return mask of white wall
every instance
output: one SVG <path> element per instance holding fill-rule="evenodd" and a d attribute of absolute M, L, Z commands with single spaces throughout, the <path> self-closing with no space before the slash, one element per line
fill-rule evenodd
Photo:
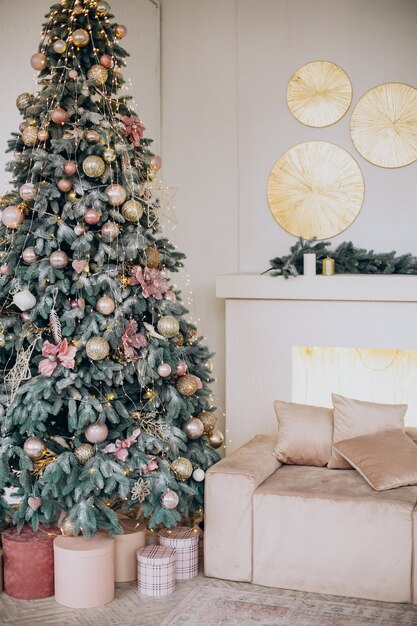
<path fill-rule="evenodd" d="M 182 0 L 162 0 L 162 139 L 165 177 L 180 186 L 176 209 L 180 220 L 178 235 L 181 248 L 187 252 L 198 313 L 210 344 L 217 353 L 215 366 L 218 377 L 218 401 L 224 404 L 224 306 L 214 299 L 215 275 L 236 272 L 259 272 L 267 268 L 269 259 L 286 253 L 295 240 L 277 224 L 270 213 L 266 198 L 266 184 L 269 171 L 280 154 L 293 145 L 308 140 L 319 139 L 339 144 L 355 157 L 364 173 L 366 189 L 364 206 L 355 223 L 332 243 L 351 240 L 357 245 L 381 251 L 417 252 L 417 164 L 395 170 L 384 170 L 368 163 L 354 150 L 349 133 L 350 115 L 359 98 L 370 88 L 384 82 L 404 82 L 417 87 L 415 60 L 417 56 L 417 2 L 412 0 Z M 307 128 L 292 118 L 286 103 L 286 84 L 296 69 L 307 62 L 319 59 L 334 61 L 346 70 L 353 84 L 353 101 L 349 113 L 337 124 L 325 129 Z M 253 368 L 263 368 L 260 361 Z"/>

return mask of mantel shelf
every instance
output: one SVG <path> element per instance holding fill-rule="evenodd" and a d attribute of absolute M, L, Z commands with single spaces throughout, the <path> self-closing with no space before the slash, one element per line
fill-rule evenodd
<path fill-rule="evenodd" d="M 216 297 L 225 299 L 284 300 L 348 301 L 385 302 L 417 302 L 417 275 L 374 275 L 340 274 L 329 276 L 318 275 L 313 277 L 299 276 L 286 279 L 282 277 L 274 277 L 269 275 L 247 274 L 239 274 L 218 276 L 216 280 Z"/>

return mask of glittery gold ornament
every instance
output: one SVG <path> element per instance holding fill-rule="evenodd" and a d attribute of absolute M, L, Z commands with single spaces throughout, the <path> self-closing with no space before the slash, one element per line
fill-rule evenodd
<path fill-rule="evenodd" d="M 104 85 L 108 78 L 108 72 L 106 68 L 99 64 L 96 64 L 89 69 L 87 75 L 88 79 L 94 81 L 98 85 Z"/>
<path fill-rule="evenodd" d="M 184 343 L 184 338 L 182 334 L 183 333 L 180 333 L 174 337 L 172 341 L 172 345 L 175 347 L 182 347 Z"/>
<path fill-rule="evenodd" d="M 24 144 L 29 147 L 32 147 L 37 143 L 38 139 L 38 134 L 39 130 L 37 127 L 33 126 L 27 126 L 23 131 L 22 135 L 22 139 Z"/>
<path fill-rule="evenodd" d="M 74 453 L 79 463 L 84 464 L 94 456 L 94 451 L 93 447 L 89 444 L 82 444 L 78 446 L 75 449 Z"/>
<path fill-rule="evenodd" d="M 135 200 L 131 199 L 124 203 L 121 212 L 125 219 L 130 222 L 138 222 L 142 216 L 144 210 L 142 204 Z"/>
<path fill-rule="evenodd" d="M 65 53 L 67 49 L 67 45 L 65 41 L 61 39 L 57 39 L 53 44 L 53 50 L 58 54 L 63 54 Z"/>
<path fill-rule="evenodd" d="M 176 387 L 179 393 L 185 397 L 189 397 L 195 393 L 198 389 L 198 385 L 196 377 L 193 375 L 187 374 L 182 376 L 177 380 Z"/>
<path fill-rule="evenodd" d="M 85 175 L 92 178 L 97 178 L 101 176 L 104 172 L 106 167 L 104 162 L 102 158 L 95 155 L 91 155 L 85 158 L 82 165 Z"/>
<path fill-rule="evenodd" d="M 110 347 L 108 342 L 105 338 L 98 336 L 90 338 L 86 345 L 86 351 L 87 355 L 91 360 L 96 361 L 103 360 L 108 356 L 110 351 Z"/>
<path fill-rule="evenodd" d="M 78 29 L 72 33 L 72 41 L 74 45 L 78 48 L 84 47 L 89 44 L 90 38 L 90 37 L 87 31 L 83 29 Z"/>
<path fill-rule="evenodd" d="M 106 147 L 103 151 L 102 157 L 106 162 L 110 163 L 115 161 L 116 159 L 116 154 L 114 149 L 110 147 Z"/>
<path fill-rule="evenodd" d="M 169 338 L 173 337 L 178 334 L 180 326 L 178 321 L 175 317 L 171 316 L 164 316 L 158 321 L 157 328 L 159 333 L 165 337 Z"/>
<path fill-rule="evenodd" d="M 153 247 L 148 247 L 145 251 L 146 259 L 146 263 L 147 267 L 152 268 L 157 268 L 160 266 L 161 258 L 160 254 L 157 248 Z"/>
<path fill-rule="evenodd" d="M 26 121 L 28 126 L 35 126 L 37 125 L 37 121 L 36 119 L 32 117 L 33 118 L 28 117 Z"/>
<path fill-rule="evenodd" d="M 60 528 L 62 535 L 69 537 L 74 536 L 74 530 L 75 526 L 74 522 L 70 521 L 69 517 L 67 515 L 62 521 Z"/>
<path fill-rule="evenodd" d="M 109 13 L 110 9 L 110 5 L 104 0 L 98 0 L 96 4 L 96 10 L 97 14 L 101 16 L 105 16 Z"/>
<path fill-rule="evenodd" d="M 100 138 L 100 137 L 99 133 L 95 130 L 90 129 L 85 131 L 84 134 L 85 139 L 90 143 L 95 143 L 99 142 Z"/>
<path fill-rule="evenodd" d="M 179 457 L 171 463 L 171 469 L 174 474 L 178 480 L 183 481 L 187 480 L 192 475 L 193 469 L 191 462 L 187 458 L 183 457 Z"/>
<path fill-rule="evenodd" d="M 32 103 L 33 97 L 28 93 L 22 93 L 17 97 L 16 101 L 16 105 L 18 109 L 22 111 L 29 107 Z"/>
<path fill-rule="evenodd" d="M 224 438 L 223 434 L 218 430 L 216 429 L 211 432 L 211 433 L 208 437 L 208 439 L 209 443 L 212 448 L 216 449 L 222 446 L 224 442 Z"/>
<path fill-rule="evenodd" d="M 208 435 L 212 433 L 216 426 L 217 420 L 216 416 L 212 413 L 207 411 L 203 411 L 197 416 L 199 420 L 203 423 L 204 431 L 204 435 Z"/>

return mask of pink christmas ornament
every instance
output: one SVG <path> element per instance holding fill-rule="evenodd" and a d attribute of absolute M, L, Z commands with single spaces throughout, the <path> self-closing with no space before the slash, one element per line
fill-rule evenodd
<path fill-rule="evenodd" d="M 119 235 L 120 229 L 118 224 L 114 222 L 109 221 L 104 224 L 103 225 L 101 229 L 101 233 L 103 237 L 104 238 L 110 241 L 112 241 L 118 237 Z"/>
<path fill-rule="evenodd" d="M 75 271 L 79 274 L 81 274 L 87 266 L 88 264 L 87 260 L 74 260 L 71 265 L 74 270 Z"/>
<path fill-rule="evenodd" d="M 69 192 L 70 191 L 72 187 L 72 183 L 69 179 L 65 178 L 58 180 L 57 186 L 59 189 L 61 191 L 65 193 Z"/>
<path fill-rule="evenodd" d="M 124 329 L 124 333 L 122 337 L 122 344 L 123 342 L 125 356 L 129 358 L 138 358 L 140 354 L 136 351 L 147 346 L 147 340 L 145 336 L 141 333 L 137 333 L 138 327 L 138 323 L 134 320 L 130 320 Z"/>
<path fill-rule="evenodd" d="M 24 219 L 24 215 L 22 211 L 19 207 L 15 206 L 9 206 L 4 209 L 1 216 L 2 223 L 8 228 L 12 229 L 16 229 L 22 224 Z"/>
<path fill-rule="evenodd" d="M 181 359 L 178 363 L 176 372 L 174 373 L 178 376 L 184 376 L 186 373 L 188 368 L 186 363 L 182 360 Z"/>
<path fill-rule="evenodd" d="M 57 269 L 62 269 L 66 267 L 69 261 L 68 255 L 63 251 L 61 250 L 57 250 L 50 255 L 49 259 L 51 266 Z"/>
<path fill-rule="evenodd" d="M 37 53 L 33 55 L 32 56 L 30 62 L 33 69 L 40 71 L 44 70 L 47 64 L 47 58 L 45 54 L 41 53 Z"/>
<path fill-rule="evenodd" d="M 58 125 L 64 125 L 66 122 L 68 118 L 68 114 L 66 110 L 60 107 L 56 107 L 58 108 L 53 109 L 51 113 L 51 120 Z"/>
<path fill-rule="evenodd" d="M 76 173 L 77 169 L 77 164 L 73 161 L 69 161 L 65 162 L 63 167 L 64 173 L 68 176 L 72 176 Z"/>
<path fill-rule="evenodd" d="M 128 449 L 136 442 L 138 437 L 140 433 L 140 429 L 136 429 L 131 436 L 123 440 L 118 439 L 113 443 L 107 445 L 102 451 L 107 454 L 110 453 L 114 454 L 115 459 L 122 461 L 126 461 L 128 457 Z"/>
<path fill-rule="evenodd" d="M 34 198 L 36 194 L 37 190 L 34 184 L 32 183 L 25 183 L 20 187 L 19 192 L 20 195 L 25 202 L 29 202 L 34 199 Z"/>
<path fill-rule="evenodd" d="M 9 269 L 9 264 L 5 263 L 7 264 L 2 264 L 0 267 L 0 274 L 2 275 L 6 275 L 8 273 Z"/>
<path fill-rule="evenodd" d="M 171 490 L 168 490 L 162 495 L 161 500 L 161 504 L 164 508 L 168 510 L 172 510 L 176 508 L 178 505 L 179 501 L 179 497 L 177 493 Z"/>
<path fill-rule="evenodd" d="M 140 471 L 142 475 L 149 475 L 151 471 L 157 470 L 158 468 L 158 464 L 156 460 L 155 461 L 155 457 L 148 455 L 149 460 L 148 463 L 140 468 Z"/>
<path fill-rule="evenodd" d="M 108 427 L 104 424 L 97 422 L 88 426 L 84 432 L 84 434 L 88 442 L 96 444 L 104 442 L 107 438 L 108 434 Z"/>
<path fill-rule="evenodd" d="M 121 121 L 123 122 L 124 128 L 121 129 L 122 134 L 128 137 L 133 147 L 139 147 L 142 139 L 145 128 L 143 124 L 139 118 L 134 116 L 122 116 Z"/>
<path fill-rule="evenodd" d="M 144 270 L 139 266 L 134 266 L 132 270 L 132 275 L 131 284 L 133 285 L 140 284 L 142 288 L 142 294 L 145 299 L 152 295 L 156 300 L 161 300 L 163 296 L 168 290 L 168 286 L 159 269 L 145 267 Z"/>
<path fill-rule="evenodd" d="M 160 156 L 158 155 L 154 155 L 151 159 L 150 164 L 150 168 L 156 172 L 157 171 L 159 171 L 162 165 L 162 160 Z"/>
<path fill-rule="evenodd" d="M 84 221 L 88 224 L 93 225 L 97 224 L 100 220 L 101 216 L 101 212 L 96 209 L 92 208 L 85 210 L 84 217 Z"/>
<path fill-rule="evenodd" d="M 53 344 L 48 341 L 45 341 L 42 347 L 42 356 L 47 358 L 40 361 L 38 368 L 39 374 L 46 376 L 51 376 L 60 363 L 65 369 L 73 369 L 75 366 L 75 356 L 78 349 L 74 346 L 69 346 L 67 339 L 64 339 L 60 344 L 56 345 Z"/>
<path fill-rule="evenodd" d="M 172 371 L 172 370 L 169 364 L 165 363 L 161 363 L 163 364 L 159 365 L 157 370 L 160 377 L 165 378 L 165 377 L 169 377 Z"/>
<path fill-rule="evenodd" d="M 78 78 L 78 74 L 77 70 L 73 69 L 71 69 L 68 73 L 69 77 L 74 80 L 76 80 Z"/>
<path fill-rule="evenodd" d="M 164 294 L 164 298 L 169 301 L 173 303 L 177 302 L 176 301 L 176 295 L 173 291 L 169 290 Z"/>
<path fill-rule="evenodd" d="M 99 60 L 101 65 L 107 69 L 110 69 L 112 66 L 113 68 L 113 59 L 110 55 L 106 54 L 102 54 Z"/>
<path fill-rule="evenodd" d="M 22 253 L 22 258 L 24 262 L 28 265 L 32 265 L 33 264 L 38 260 L 35 249 L 34 247 L 29 247 L 25 249 L 24 249 Z"/>
<path fill-rule="evenodd" d="M 20 133 L 24 133 L 23 132 L 27 126 L 28 125 L 24 122 L 22 122 L 21 124 L 20 122 L 19 129 Z M 17 159 L 15 160 L 21 160 L 21 158 Z"/>
<path fill-rule="evenodd" d="M 29 506 L 33 511 L 37 511 L 40 507 L 42 505 L 42 501 L 40 497 L 36 497 L 32 496 L 28 498 L 28 504 Z"/>
<path fill-rule="evenodd" d="M 116 38 L 120 39 L 125 37 L 126 36 L 128 31 L 126 26 L 119 24 L 117 24 L 115 30 L 115 34 Z"/>
<path fill-rule="evenodd" d="M 80 236 L 84 234 L 85 232 L 85 227 L 81 224 L 77 224 L 74 228 L 74 233 L 78 236 Z"/>
<path fill-rule="evenodd" d="M 27 323 L 30 319 L 30 313 L 26 312 L 22 312 L 20 315 L 20 318 L 23 323 Z"/>

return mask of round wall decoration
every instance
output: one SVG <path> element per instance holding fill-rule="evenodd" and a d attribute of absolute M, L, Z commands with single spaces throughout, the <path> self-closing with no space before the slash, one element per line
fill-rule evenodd
<path fill-rule="evenodd" d="M 349 78 L 343 69 L 334 63 L 327 61 L 314 61 L 303 66 L 296 71 L 289 82 L 287 90 L 287 102 L 290 110 L 296 119 L 307 126 L 316 127 L 325 127 L 333 124 L 343 117 L 350 105 L 352 98 L 352 88 Z"/>
<path fill-rule="evenodd" d="M 381 167 L 390 168 L 402 167 L 417 160 L 417 89 L 408 85 L 400 83 L 386 83 L 378 86 L 370 90 L 360 99 L 353 112 L 351 120 L 351 137 L 356 149 L 367 160 L 373 164 Z"/>
<path fill-rule="evenodd" d="M 350 154 L 335 144 L 319 141 L 311 141 L 296 145 L 281 155 L 274 165 L 269 175 L 267 190 L 269 206 L 276 221 L 290 234 L 307 239 L 327 239 L 335 236 L 349 227 L 360 212 L 364 197 L 364 180 L 359 166 Z"/>

